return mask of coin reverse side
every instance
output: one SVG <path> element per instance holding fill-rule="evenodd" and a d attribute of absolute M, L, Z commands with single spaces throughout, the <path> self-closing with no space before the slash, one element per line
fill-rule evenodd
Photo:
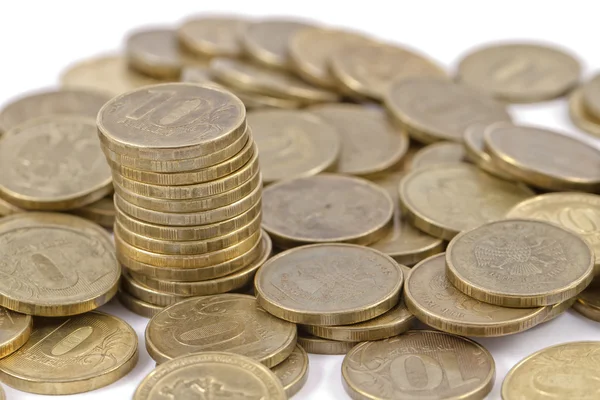
<path fill-rule="evenodd" d="M 9 355 L 19 349 L 22 345 L 26 343 L 30 336 L 32 328 L 32 317 L 28 315 L 17 313 L 2 307 L 0 307 L 0 359 Z"/>

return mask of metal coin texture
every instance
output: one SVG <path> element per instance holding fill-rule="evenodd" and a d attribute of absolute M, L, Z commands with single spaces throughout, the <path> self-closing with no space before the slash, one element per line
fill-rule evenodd
<path fill-rule="evenodd" d="M 591 116 L 595 119 L 600 118 L 600 75 L 595 75 L 592 79 L 582 86 L 580 95 L 582 99 L 581 103 L 584 105 L 584 110 Z"/>
<path fill-rule="evenodd" d="M 595 279 L 587 288 L 578 295 L 576 301 L 573 305 L 573 309 L 590 320 L 600 322 L 600 280 Z"/>
<path fill-rule="evenodd" d="M 189 52 L 206 57 L 224 56 L 233 57 L 238 57 L 242 55 L 242 50 L 239 39 L 241 34 L 247 26 L 247 22 L 243 19 L 232 16 L 199 16 L 184 21 L 180 26 L 177 32 L 179 41 Z"/>
<path fill-rule="evenodd" d="M 503 171 L 496 166 L 490 156 L 485 150 L 484 136 L 486 129 L 492 129 L 497 124 L 508 124 L 508 122 L 490 123 L 476 123 L 468 127 L 465 131 L 463 141 L 467 160 L 471 161 L 481 169 L 499 178 L 510 180 L 514 180 L 512 176 Z"/>
<path fill-rule="evenodd" d="M 272 368 L 272 372 L 278 377 L 284 387 L 287 396 L 291 397 L 298 393 L 305 384 L 308 378 L 309 359 L 306 351 L 301 346 L 297 344 L 294 350 L 286 360 Z"/>
<path fill-rule="evenodd" d="M 88 205 L 71 211 L 72 214 L 85 218 L 102 226 L 108 229 L 112 229 L 114 225 L 116 217 L 116 212 L 112 194 Z"/>
<path fill-rule="evenodd" d="M 132 296 L 125 292 L 120 290 L 117 295 L 119 302 L 126 308 L 130 311 L 140 316 L 150 319 L 155 315 L 162 311 L 165 307 L 151 304 L 138 299 Z"/>
<path fill-rule="evenodd" d="M 455 164 L 464 163 L 466 160 L 466 153 L 462 144 L 453 142 L 439 142 L 424 147 L 415 153 L 410 164 L 410 169 L 414 169 L 447 164 Z"/>
<path fill-rule="evenodd" d="M 582 88 L 575 88 L 569 96 L 569 115 L 572 123 L 577 127 L 583 131 L 596 137 L 600 137 L 600 118 L 599 118 L 592 114 L 587 110 L 583 94 L 584 93 Z"/>
<path fill-rule="evenodd" d="M 359 343 L 357 342 L 336 341 L 317 337 L 301 331 L 298 336 L 298 344 L 302 346 L 308 354 L 335 355 L 342 355 L 346 354 Z"/>
<path fill-rule="evenodd" d="M 32 328 L 32 317 L 28 315 L 17 313 L 2 307 L 0 307 L 0 359 L 5 357 L 13 353 L 26 343 L 30 336 Z"/>
<path fill-rule="evenodd" d="M 169 306 L 186 299 L 186 296 L 180 296 L 162 292 L 151 288 L 138 281 L 127 272 L 125 270 L 121 279 L 120 292 L 127 294 L 140 301 L 146 303 L 163 308 Z"/>

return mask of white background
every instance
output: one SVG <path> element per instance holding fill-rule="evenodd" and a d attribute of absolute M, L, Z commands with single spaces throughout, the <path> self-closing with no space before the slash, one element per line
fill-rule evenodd
<path fill-rule="evenodd" d="M 520 39 L 541 40 L 567 47 L 581 58 L 586 79 L 600 66 L 600 48 L 598 44 L 598 11 L 594 1 L 451 1 L 379 1 L 373 0 L 363 1 L 262 1 L 256 0 L 174 1 L 22 1 L 1 0 L 0 5 L 0 103 L 22 92 L 56 84 L 59 73 L 70 63 L 83 58 L 119 48 L 127 31 L 145 24 L 175 24 L 187 15 L 205 11 L 237 13 L 255 16 L 271 16 L 282 15 L 310 18 L 333 25 L 351 27 L 369 32 L 384 39 L 401 43 L 420 49 L 450 69 L 454 68 L 459 57 L 472 46 L 496 40 Z M 600 324 L 586 319 L 571 311 L 554 321 L 526 332 L 508 337 L 477 340 L 493 353 L 497 368 L 496 385 L 489 399 L 499 399 L 500 386 L 507 371 L 522 358 L 544 347 L 567 341 L 600 339 Z M 53 398 L 118 400 L 131 398 L 136 386 L 154 365 L 143 346 L 143 334 L 147 320 L 131 313 L 114 301 L 101 309 L 123 318 L 135 328 L 139 336 L 140 363 L 128 376 L 106 388 L 85 394 Z M 340 369 L 342 356 L 311 356 L 309 382 L 294 399 L 347 399 L 342 387 Z M 584 138 L 568 121 L 566 101 L 559 100 L 542 104 L 513 107 L 515 119 L 519 122 L 533 123 L 568 131 Z M 9 400 L 51 398 L 22 393 L 4 386 Z"/>

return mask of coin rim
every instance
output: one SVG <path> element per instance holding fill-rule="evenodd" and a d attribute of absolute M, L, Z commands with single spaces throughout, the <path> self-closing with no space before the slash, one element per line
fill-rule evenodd
<path fill-rule="evenodd" d="M 310 354 L 333 355 L 342 355 L 346 354 L 354 347 L 361 342 L 353 342 L 332 340 L 315 336 L 301 331 L 298 336 L 298 343 L 304 348 L 306 352 Z"/>
<path fill-rule="evenodd" d="M 124 307 L 131 312 L 142 317 L 150 319 L 156 314 L 164 309 L 164 307 L 158 306 L 148 303 L 136 298 L 128 293 L 121 290 L 119 290 L 116 296 L 123 307 Z"/>
<path fill-rule="evenodd" d="M 33 327 L 33 320 L 32 316 L 24 314 L 25 318 L 25 326 L 11 338 L 4 342 L 0 343 L 0 359 L 8 356 L 16 351 L 24 345 L 28 340 L 31 334 Z M 2 393 L 0 390 L 0 400 L 2 397 Z M 9 312 L 13 312 L 13 311 L 6 309 Z"/>
<path fill-rule="evenodd" d="M 597 123 L 595 117 L 585 109 L 584 96 L 584 87 L 578 87 L 572 91 L 568 99 L 568 108 L 571 121 L 575 126 L 586 133 L 595 137 L 600 137 L 600 119 Z"/>

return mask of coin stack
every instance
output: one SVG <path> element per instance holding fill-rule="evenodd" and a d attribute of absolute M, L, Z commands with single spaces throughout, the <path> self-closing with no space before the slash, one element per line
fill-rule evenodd
<path fill-rule="evenodd" d="M 269 238 L 261 232 L 261 195 L 262 185 L 257 151 L 247 124 L 244 104 L 233 95 L 218 89 L 189 84 L 174 83 L 151 86 L 126 93 L 111 100 L 101 110 L 98 117 L 98 131 L 103 150 L 112 170 L 115 189 L 115 203 L 117 218 L 114 229 L 118 258 L 126 270 L 121 288 L 121 298 L 126 305 L 145 315 L 151 315 L 160 309 L 185 297 L 221 293 L 241 288 L 251 281 L 253 274 L 270 253 L 271 247 Z"/>

